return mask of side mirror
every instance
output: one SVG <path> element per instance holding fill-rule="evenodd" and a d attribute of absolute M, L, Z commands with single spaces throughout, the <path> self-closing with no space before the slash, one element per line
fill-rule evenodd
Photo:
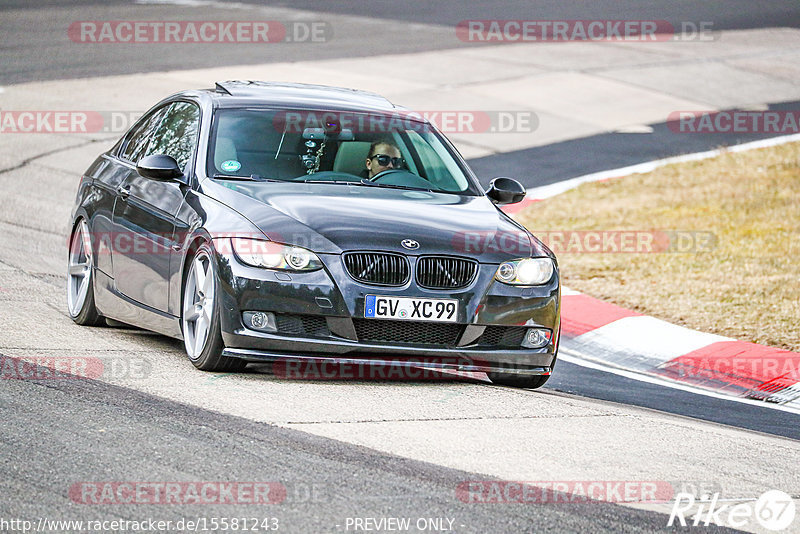
<path fill-rule="evenodd" d="M 496 204 L 513 204 L 522 201 L 526 194 L 526 190 L 519 181 L 506 177 L 498 177 L 492 179 L 486 192 L 487 196 Z"/>
<path fill-rule="evenodd" d="M 168 181 L 182 177 L 183 173 L 179 167 L 177 161 L 171 156 L 163 154 L 156 154 L 141 158 L 137 165 L 137 172 L 144 177 L 160 181 Z"/>

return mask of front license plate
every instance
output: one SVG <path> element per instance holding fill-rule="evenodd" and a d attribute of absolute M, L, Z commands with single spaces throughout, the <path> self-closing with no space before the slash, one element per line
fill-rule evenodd
<path fill-rule="evenodd" d="M 367 295 L 365 305 L 365 318 L 374 318 L 422 321 L 456 322 L 458 315 L 458 301 L 454 299 L 441 299 L 419 298 Z"/>

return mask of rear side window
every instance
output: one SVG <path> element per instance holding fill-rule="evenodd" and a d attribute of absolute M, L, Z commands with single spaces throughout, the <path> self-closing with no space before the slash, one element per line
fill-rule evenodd
<path fill-rule="evenodd" d="M 178 102 L 172 104 L 164 115 L 144 155 L 163 154 L 171 156 L 177 161 L 180 168 L 185 169 L 193 154 L 196 145 L 198 133 L 200 114 L 199 108 L 194 104 L 186 102 Z"/>
<path fill-rule="evenodd" d="M 163 107 L 143 119 L 134 129 L 130 134 L 124 149 L 120 155 L 122 159 L 136 164 L 144 155 L 153 133 L 159 124 L 166 107 Z"/>

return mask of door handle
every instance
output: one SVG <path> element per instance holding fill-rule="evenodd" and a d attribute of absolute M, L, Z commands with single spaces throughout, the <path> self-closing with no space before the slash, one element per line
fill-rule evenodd
<path fill-rule="evenodd" d="M 120 185 L 116 190 L 118 195 L 123 199 L 127 199 L 129 197 L 130 193 L 130 186 L 122 185 Z"/>

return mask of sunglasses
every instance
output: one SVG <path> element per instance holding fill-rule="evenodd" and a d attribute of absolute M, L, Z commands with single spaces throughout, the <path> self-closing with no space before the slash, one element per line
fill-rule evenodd
<path fill-rule="evenodd" d="M 387 166 L 391 163 L 395 168 L 400 168 L 404 166 L 404 159 L 401 157 L 392 157 L 388 155 L 382 154 L 377 154 L 370 157 L 370 159 L 377 158 L 377 161 L 380 166 Z"/>

